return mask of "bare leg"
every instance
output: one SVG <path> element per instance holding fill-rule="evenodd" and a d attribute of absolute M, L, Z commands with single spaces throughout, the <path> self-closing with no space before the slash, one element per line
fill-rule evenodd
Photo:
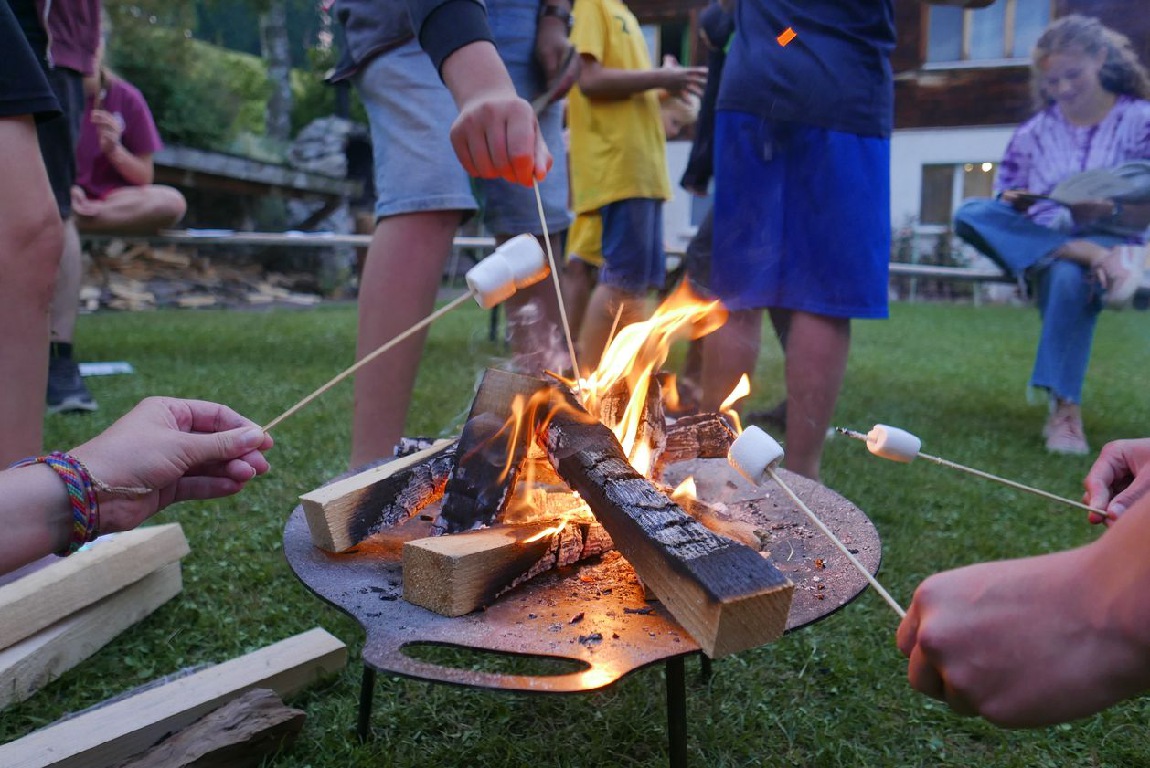
<path fill-rule="evenodd" d="M 462 219 L 459 211 L 433 211 L 388 217 L 378 222 L 368 254 L 359 291 L 357 360 L 426 317 L 433 311 L 443 269 L 452 246 L 452 238 Z M 426 336 L 426 330 L 389 351 L 385 357 L 365 366 L 355 375 L 351 466 L 356 467 L 391 455 L 395 445 L 402 436 Z"/>
<path fill-rule="evenodd" d="M 93 213 L 77 211 L 77 225 L 82 232 L 107 232 L 125 234 L 149 234 L 173 225 L 182 219 L 186 211 L 186 202 L 182 194 L 174 188 L 162 185 L 146 185 L 121 188 L 112 192 L 103 200 L 91 202 L 95 207 Z"/>
<path fill-rule="evenodd" d="M 845 318 L 838 318 L 793 311 L 788 329 L 786 351 L 787 422 L 784 467 L 814 480 L 819 478 L 822 450 L 845 373 L 850 345 L 850 320 Z"/>
<path fill-rule="evenodd" d="M 578 341 L 589 300 L 597 279 L 597 268 L 582 259 L 572 257 L 563 268 L 563 299 L 573 337 Z"/>
<path fill-rule="evenodd" d="M 732 312 L 724 325 L 704 339 L 702 374 L 702 395 L 699 409 L 704 412 L 716 412 L 735 387 L 743 374 L 753 377 L 761 345 L 762 323 L 762 310 L 738 310 Z"/>
<path fill-rule="evenodd" d="M 641 321 L 645 317 L 646 305 L 644 296 L 600 283 L 592 291 L 580 332 L 578 354 L 580 366 L 587 372 L 597 368 L 613 330 L 617 333 L 618 329 L 635 322 Z"/>
<path fill-rule="evenodd" d="M 82 283 L 82 249 L 75 221 L 71 218 L 64 223 L 64 242 L 51 310 L 51 341 L 68 343 L 72 342 L 79 309 L 79 300 Z"/>
<path fill-rule="evenodd" d="M 537 375 L 547 370 L 561 371 L 571 366 L 562 327 L 554 280 L 549 274 L 544 280 L 519 291 L 505 302 L 509 341 L 514 356 L 513 366 L 516 371 Z M 561 256 L 560 234 L 555 233 L 550 236 L 552 252 Z M 497 244 L 505 243 L 511 235 L 497 235 Z M 546 248 L 540 235 L 541 246 Z"/>
<path fill-rule="evenodd" d="M 1054 257 L 1073 261 L 1086 266 L 1092 266 L 1105 257 L 1110 253 L 1110 249 L 1097 243 L 1086 240 L 1073 240 L 1064 244 L 1053 253 Z"/>
<path fill-rule="evenodd" d="M 0 345 L 0 367 L 5 382 L 0 392 L 0 465 L 6 466 L 14 460 L 41 452 L 49 344 L 49 309 L 63 239 L 61 221 L 41 157 L 34 123 L 29 116 L 0 119 L 0 160 L 3 164 L 6 182 L 0 185 L 0 292 L 0 331 L 5 335 Z"/>

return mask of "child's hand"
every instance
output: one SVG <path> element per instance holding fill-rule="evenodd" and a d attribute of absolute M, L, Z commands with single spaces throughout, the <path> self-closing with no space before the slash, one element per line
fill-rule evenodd
<path fill-rule="evenodd" d="M 541 135 L 535 113 L 528 102 L 518 97 L 495 47 L 486 41 L 463 46 L 444 61 L 441 69 L 444 81 L 452 93 L 461 113 L 451 128 L 451 141 L 459 160 L 470 175 L 485 178 L 500 178 L 527 186 L 545 177 L 552 164 L 552 158 Z"/>

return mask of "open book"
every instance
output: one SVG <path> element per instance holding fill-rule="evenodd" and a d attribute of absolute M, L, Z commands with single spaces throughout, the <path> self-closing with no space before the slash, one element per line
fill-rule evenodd
<path fill-rule="evenodd" d="M 1064 205 L 1071 205 L 1085 201 L 1110 199 L 1125 202 L 1150 202 L 1150 161 L 1130 161 L 1114 168 L 1102 168 L 1085 171 L 1074 175 L 1061 182 L 1048 195 L 1028 194 L 1023 196 L 1035 200 L 1048 200 Z"/>

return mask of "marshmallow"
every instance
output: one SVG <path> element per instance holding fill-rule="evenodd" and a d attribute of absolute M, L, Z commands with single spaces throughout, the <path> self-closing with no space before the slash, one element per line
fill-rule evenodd
<path fill-rule="evenodd" d="M 867 435 L 867 447 L 872 454 L 898 462 L 909 463 L 917 456 L 921 448 L 921 440 L 913 434 L 898 428 L 885 425 L 875 425 Z"/>
<path fill-rule="evenodd" d="M 479 262 L 466 273 L 466 282 L 480 308 L 489 309 L 504 301 L 516 292 L 515 276 L 511 266 L 497 250 Z"/>
<path fill-rule="evenodd" d="M 731 445 L 728 452 L 728 460 L 731 466 L 753 484 L 760 485 L 766 478 L 768 469 L 777 468 L 784 456 L 784 451 L 781 445 L 759 427 L 751 425 Z"/>
<path fill-rule="evenodd" d="M 493 255 L 501 255 L 509 265 L 514 276 L 515 288 L 521 289 L 537 283 L 550 273 L 546 256 L 535 236 L 528 234 L 523 234 L 512 238 L 497 248 Z"/>

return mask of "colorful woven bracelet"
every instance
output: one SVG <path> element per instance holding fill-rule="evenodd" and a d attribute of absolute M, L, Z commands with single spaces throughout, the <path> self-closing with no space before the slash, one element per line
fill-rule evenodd
<path fill-rule="evenodd" d="M 11 465 L 12 469 L 43 463 L 53 469 L 65 484 L 73 513 L 73 522 L 68 544 L 55 554 L 65 557 L 78 550 L 85 544 L 95 539 L 99 534 L 99 505 L 92 477 L 84 465 L 77 458 L 65 453 L 53 452 L 47 455 L 23 459 Z"/>

